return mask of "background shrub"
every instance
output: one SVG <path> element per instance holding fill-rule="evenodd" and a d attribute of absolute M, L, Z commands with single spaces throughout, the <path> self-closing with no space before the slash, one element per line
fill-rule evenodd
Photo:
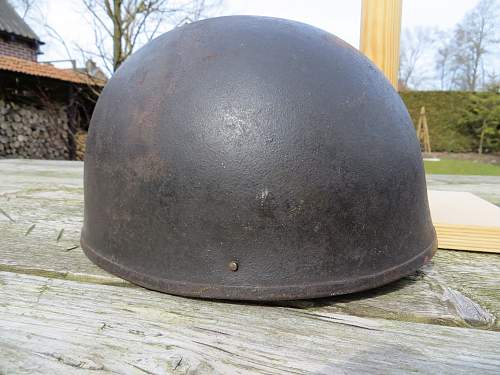
<path fill-rule="evenodd" d="M 399 93 L 406 105 L 415 126 L 417 125 L 421 107 L 425 106 L 427 115 L 432 151 L 463 152 L 477 152 L 479 143 L 479 136 L 464 125 L 468 116 L 468 111 L 475 106 L 474 99 L 476 97 L 500 96 L 498 93 L 491 93 L 487 92 L 475 93 L 455 91 L 407 91 Z M 496 147 L 488 149 L 487 151 L 500 151 L 498 144 Z"/>

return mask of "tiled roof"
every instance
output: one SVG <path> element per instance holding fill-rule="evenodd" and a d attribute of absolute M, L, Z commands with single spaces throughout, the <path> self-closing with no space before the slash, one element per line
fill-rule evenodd
<path fill-rule="evenodd" d="M 39 42 L 39 38 L 21 17 L 17 13 L 8 2 L 7 0 L 0 0 L 0 31 L 6 32 L 12 34 L 32 40 Z"/>
<path fill-rule="evenodd" d="M 95 86 L 104 86 L 106 82 L 102 80 L 94 78 L 84 73 L 66 69 L 60 69 L 53 66 L 8 56 L 0 56 L 0 70 L 3 70 L 15 72 L 36 76 L 49 78 L 64 81 Z"/>

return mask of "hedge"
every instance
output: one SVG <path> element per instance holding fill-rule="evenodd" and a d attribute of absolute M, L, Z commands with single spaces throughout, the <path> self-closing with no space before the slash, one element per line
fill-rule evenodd
<path fill-rule="evenodd" d="M 430 135 L 431 147 L 433 151 L 462 152 L 474 152 L 477 150 L 478 140 L 464 132 L 459 125 L 464 109 L 468 107 L 471 103 L 471 92 L 449 91 L 407 91 L 399 93 L 407 107 L 415 127 L 418 123 L 421 106 L 425 106 Z M 499 95 L 492 93 L 481 93 L 478 95 Z"/>

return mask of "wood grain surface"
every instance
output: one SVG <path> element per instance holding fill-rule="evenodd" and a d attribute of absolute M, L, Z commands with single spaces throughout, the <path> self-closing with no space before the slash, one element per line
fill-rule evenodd
<path fill-rule="evenodd" d="M 177 373 L 316 373 L 320 374 L 369 373 L 498 373 L 500 368 L 500 299 L 498 286 L 500 278 L 500 255 L 439 250 L 431 263 L 413 275 L 381 288 L 348 296 L 306 301 L 294 301 L 263 305 L 209 301 L 177 297 L 146 290 L 111 275 L 92 264 L 78 248 L 83 209 L 82 182 L 82 163 L 1 160 L 0 169 L 0 374 L 21 373 L 71 374 L 76 373 L 164 374 Z"/>

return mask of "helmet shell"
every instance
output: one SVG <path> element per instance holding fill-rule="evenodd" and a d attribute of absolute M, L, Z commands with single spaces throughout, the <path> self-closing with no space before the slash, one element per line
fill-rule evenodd
<path fill-rule="evenodd" d="M 354 292 L 382 285 L 411 273 L 431 258 L 436 248 L 436 239 L 429 212 L 424 171 L 415 131 L 403 102 L 381 72 L 362 54 L 333 35 L 302 23 L 266 17 L 235 16 L 215 18 L 189 24 L 160 36 L 131 56 L 115 73 L 100 96 L 91 121 L 86 153 L 84 179 L 85 207 L 81 246 L 92 261 L 110 272 L 148 288 L 179 295 L 225 299 L 254 300 L 276 300 L 320 297 Z"/>

